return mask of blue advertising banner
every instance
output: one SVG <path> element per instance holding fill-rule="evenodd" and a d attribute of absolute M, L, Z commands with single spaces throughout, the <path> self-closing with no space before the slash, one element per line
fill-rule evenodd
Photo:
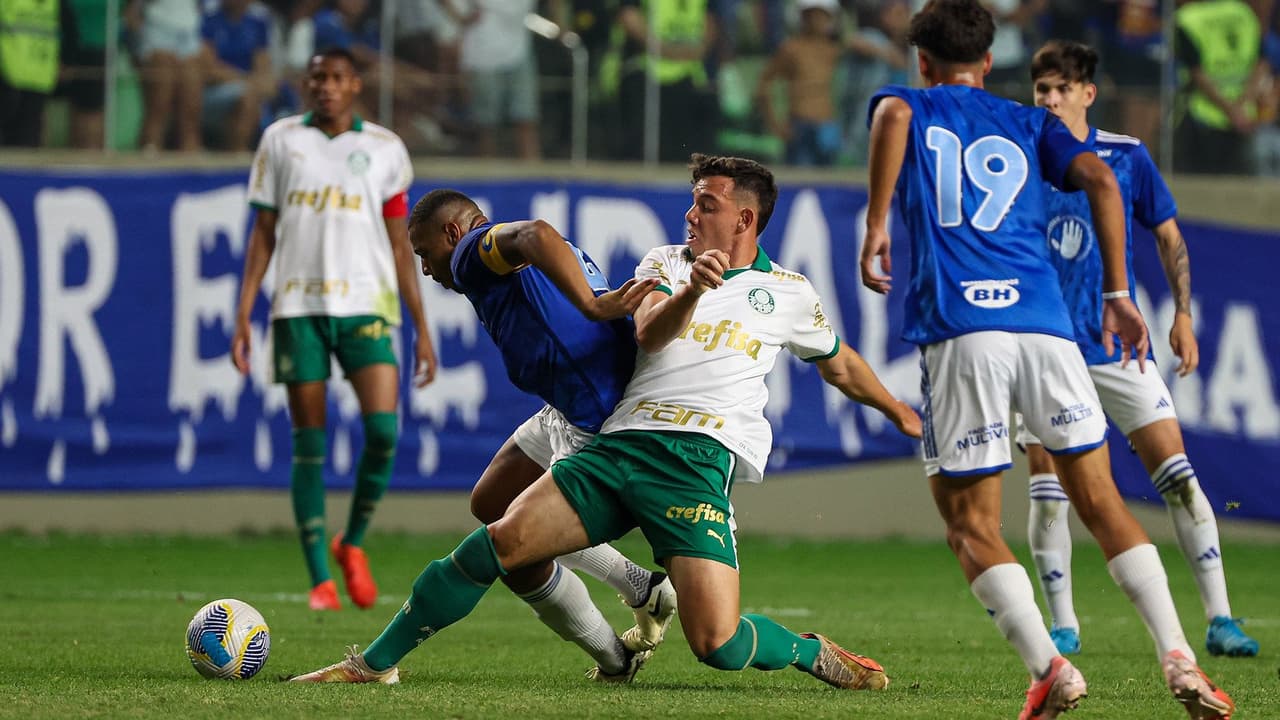
<path fill-rule="evenodd" d="M 228 349 L 250 218 L 243 172 L 0 172 L 0 490 L 153 490 L 202 487 L 288 487 L 289 427 L 284 389 L 267 381 L 267 297 L 262 297 L 254 315 L 253 371 L 244 378 L 232 368 Z M 1270 293 L 1267 258 L 1277 257 L 1276 236 L 1184 222 L 1193 264 L 1203 367 L 1190 378 L 1174 380 L 1165 339 L 1173 307 L 1149 238 L 1139 238 L 1138 272 L 1161 371 L 1166 374 L 1186 430 L 1188 453 L 1217 508 L 1230 501 L 1240 515 L 1280 519 L 1279 480 L 1252 470 L 1280 463 L 1280 412 L 1271 360 L 1280 348 L 1280 317 L 1259 312 Z M 402 489 L 468 489 L 514 427 L 538 409 L 540 402 L 511 388 L 496 351 L 465 299 L 422 277 L 421 286 L 441 365 L 435 384 L 402 392 L 400 443 L 393 486 Z M 918 352 L 900 340 L 902 297 L 879 297 L 861 287 L 856 269 L 866 191 L 845 186 L 785 187 L 761 244 L 776 262 L 811 278 L 839 335 L 863 354 L 895 395 L 919 403 Z M 494 220 L 544 218 L 591 255 L 617 283 L 630 276 L 637 260 L 653 245 L 683 242 L 688 186 L 627 185 L 585 181 L 489 181 L 448 183 L 476 198 Z M 917 454 L 919 449 L 875 412 L 853 403 L 821 382 L 814 367 L 788 358 L 770 374 L 768 414 L 776 433 L 770 469 L 794 469 Z M 349 484 L 362 440 L 356 398 L 336 371 L 330 386 L 328 481 L 334 486 Z M 1133 497 L 1153 496 L 1148 478 L 1122 448 L 1115 453 L 1122 488 Z M 895 268 L 908 268 L 906 238 L 896 237 Z M 411 190 L 412 200 L 441 183 L 422 181 Z M 398 339 L 398 351 L 410 341 L 407 330 Z"/>

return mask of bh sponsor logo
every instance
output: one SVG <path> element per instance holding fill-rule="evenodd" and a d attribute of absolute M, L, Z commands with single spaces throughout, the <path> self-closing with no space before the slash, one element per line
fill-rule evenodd
<path fill-rule="evenodd" d="M 1018 303 L 1021 294 L 1017 288 L 1018 278 L 1001 280 L 985 280 L 965 281 L 961 283 L 966 301 L 975 306 L 986 309 L 998 309 L 1008 307 Z"/>

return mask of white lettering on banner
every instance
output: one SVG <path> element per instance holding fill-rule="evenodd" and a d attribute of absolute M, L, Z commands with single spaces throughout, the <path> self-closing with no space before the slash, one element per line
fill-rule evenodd
<path fill-rule="evenodd" d="M 863 288 L 859 278 L 856 292 L 860 315 L 860 331 L 857 349 L 864 359 L 874 370 L 892 395 L 918 408 L 922 402 L 919 354 L 914 350 L 891 360 L 887 355 L 890 347 L 888 297 Z M 859 258 L 865 240 L 867 208 L 865 204 L 856 215 L 854 231 L 856 253 Z M 888 421 L 882 414 L 871 408 L 863 408 L 864 417 L 871 431 L 880 431 Z M 893 217 L 891 213 L 886 229 L 892 239 L 894 231 Z M 899 275 L 899 281 L 905 283 L 905 278 Z M 858 270 L 854 268 L 850 271 L 856 274 Z"/>
<path fill-rule="evenodd" d="M 619 286 L 631 277 L 634 264 L 629 267 L 626 275 L 617 277 L 609 270 L 615 255 L 621 251 L 637 261 L 656 246 L 674 244 L 672 238 L 668 238 L 656 212 L 647 204 L 638 200 L 617 198 L 583 197 L 577 203 L 573 233 L 576 244 L 602 268 L 615 286 Z"/>
<path fill-rule="evenodd" d="M 1272 373 L 1263 345 L 1255 306 L 1229 302 L 1225 307 L 1215 364 L 1208 383 L 1206 420 L 1213 429 L 1234 434 L 1242 434 L 1251 439 L 1280 440 L 1280 408 L 1277 404 L 1272 383 Z"/>
<path fill-rule="evenodd" d="M 86 188 L 42 189 L 35 196 L 35 210 L 40 252 L 40 364 L 33 412 L 37 418 L 62 416 L 66 365 L 64 336 L 76 355 L 83 382 L 85 414 L 91 416 L 114 397 L 115 381 L 113 367 L 92 314 L 106 302 L 116 279 L 118 247 L 115 222 L 109 207 L 99 194 Z M 88 253 L 88 269 L 85 284 L 74 287 L 64 286 L 66 250 L 76 241 L 84 242 Z"/>
<path fill-rule="evenodd" d="M 570 218 L 569 208 L 570 200 L 569 194 L 565 190 L 547 193 L 534 193 L 530 202 L 531 211 L 529 217 L 541 219 L 545 221 L 564 235 Z"/>
<path fill-rule="evenodd" d="M 24 262 L 20 239 L 13 217 L 7 205 L 0 201 L 0 389 L 17 374 L 17 350 L 22 331 L 25 293 Z"/>
<path fill-rule="evenodd" d="M 199 343 L 201 324 L 218 321 L 229 336 L 233 332 L 238 283 L 235 275 L 227 274 L 212 278 L 204 277 L 201 271 L 201 253 L 215 249 L 220 235 L 225 236 L 235 256 L 242 256 L 245 248 L 244 233 L 248 212 L 244 185 L 234 185 L 203 193 L 179 194 L 173 206 L 170 223 L 173 271 L 173 334 L 168 402 L 170 411 L 188 413 L 192 423 L 200 423 L 209 400 L 216 401 L 227 421 L 234 419 L 244 380 L 231 362 L 229 351 L 207 358 L 201 357 Z"/>
<path fill-rule="evenodd" d="M 419 473 L 426 476 L 434 475 L 439 468 L 440 450 L 436 432 L 445 425 L 452 409 L 470 431 L 479 425 L 480 409 L 487 397 L 487 387 L 483 364 L 475 359 L 455 365 L 439 365 L 434 382 L 424 388 L 409 387 L 409 412 L 416 417 L 425 417 L 431 425 L 419 428 L 420 449 L 417 464 Z M 429 314 L 429 327 L 434 345 L 438 352 L 442 347 L 442 337 L 453 335 L 467 348 L 474 348 L 478 339 L 479 321 L 470 303 L 463 295 L 445 289 L 419 275 L 420 294 Z"/>

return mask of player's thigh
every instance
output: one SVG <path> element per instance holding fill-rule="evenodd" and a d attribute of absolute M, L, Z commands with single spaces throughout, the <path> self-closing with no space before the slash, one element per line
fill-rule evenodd
<path fill-rule="evenodd" d="M 335 356 L 356 393 L 363 414 L 396 411 L 399 391 L 399 374 L 397 361 L 391 343 L 392 327 L 378 316 L 356 316 L 350 317 L 334 318 L 329 322 Z"/>
<path fill-rule="evenodd" d="M 1128 435 L 1131 444 L 1149 474 L 1153 474 L 1171 457 L 1178 454 L 1185 454 L 1185 447 L 1179 423 L 1176 419 L 1168 418 L 1152 422 L 1135 430 Z"/>
<path fill-rule="evenodd" d="M 488 526 L 500 562 L 506 570 L 516 570 L 591 546 L 578 510 L 566 499 L 550 472 L 546 472 L 514 499 L 503 517 Z"/>
<path fill-rule="evenodd" d="M 529 455 L 518 443 L 514 435 L 506 441 L 487 466 L 471 493 L 470 502 L 472 514 L 481 522 L 490 523 L 502 517 L 513 500 L 541 476 L 546 468 Z"/>
<path fill-rule="evenodd" d="M 1044 334 L 1025 333 L 1016 335 L 1019 349 L 1017 378 L 1013 394 L 1014 405 L 1020 412 L 1027 428 L 1051 454 L 1076 453 L 1100 446 L 1105 441 L 1107 425 L 1092 379 L 1076 344 L 1072 341 Z"/>
<path fill-rule="evenodd" d="M 999 471 L 1011 466 L 1008 420 L 1011 388 L 1014 381 L 1017 358 L 1017 343 L 1014 335 L 1006 332 L 977 332 L 949 339 L 922 348 L 922 391 L 924 399 L 923 440 L 926 475 L 969 476 Z"/>
<path fill-rule="evenodd" d="M 679 599 L 678 611 L 683 631 L 691 650 L 700 658 L 705 658 L 732 638 L 737 631 L 740 617 L 740 594 L 739 575 L 736 569 L 720 562 L 700 557 L 671 556 L 666 559 L 666 569 Z"/>
<path fill-rule="evenodd" d="M 576 516 L 575 521 L 583 529 L 589 542 L 582 547 L 593 546 L 619 538 L 635 527 L 635 520 L 624 504 L 620 493 L 633 469 L 629 459 L 621 454 L 612 436 L 601 435 L 596 437 L 579 451 L 554 463 L 549 472 L 562 496 Z"/>
<path fill-rule="evenodd" d="M 1176 412 L 1167 386 L 1154 362 L 1147 362 L 1145 372 L 1139 369 L 1136 362 L 1131 361 L 1125 368 L 1119 363 L 1111 363 L 1089 366 L 1089 372 L 1097 391 L 1102 407 L 1106 414 L 1127 437 L 1137 430 L 1163 420 L 1176 420 Z"/>
<path fill-rule="evenodd" d="M 328 318 L 321 316 L 305 316 L 300 317 L 275 319 L 272 323 L 271 341 L 273 378 L 275 382 L 290 384 L 328 380 L 330 374 L 330 354 L 333 349 L 328 330 Z"/>
<path fill-rule="evenodd" d="M 1115 485 L 1111 471 L 1108 447 L 1104 444 L 1086 450 L 1055 455 L 1054 462 L 1061 484 L 1078 516 L 1098 542 L 1108 560 L 1125 550 L 1148 541 L 1146 534 L 1126 506 Z"/>

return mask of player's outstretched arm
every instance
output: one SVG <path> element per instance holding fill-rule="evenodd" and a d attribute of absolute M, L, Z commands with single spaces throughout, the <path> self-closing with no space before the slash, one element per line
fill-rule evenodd
<path fill-rule="evenodd" d="M 861 355 L 844 343 L 833 357 L 817 361 L 819 372 L 824 381 L 838 389 L 852 400 L 877 409 L 893 422 L 902 433 L 914 438 L 921 438 L 922 426 L 921 421 L 915 410 L 889 393 Z"/>
<path fill-rule="evenodd" d="M 1148 336 L 1145 322 L 1129 295 L 1126 253 L 1126 209 L 1116 180 L 1110 168 L 1093 152 L 1081 152 L 1074 157 L 1067 169 L 1066 178 L 1070 185 L 1084 191 L 1088 199 L 1098 237 L 1099 249 L 1103 267 L 1103 293 L 1102 344 L 1109 355 L 1114 347 L 1113 335 L 1119 337 L 1122 349 L 1122 366 L 1132 357 L 1137 359 L 1140 370 L 1144 370 L 1148 343 Z"/>
<path fill-rule="evenodd" d="M 1180 361 L 1176 371 L 1179 376 L 1186 376 L 1198 367 L 1198 343 L 1194 333 L 1191 310 L 1191 299 L 1189 259 L 1186 244 L 1175 219 L 1170 218 L 1153 229 L 1161 262 L 1175 302 L 1175 314 L 1169 338 L 1171 348 Z"/>
<path fill-rule="evenodd" d="M 577 253 L 552 225 L 541 219 L 507 223 L 498 227 L 494 240 L 500 253 L 513 265 L 528 264 L 542 271 L 588 320 L 607 321 L 633 314 L 647 294 L 657 285 L 657 281 L 642 281 L 630 280 L 618 288 L 597 296 L 584 274 L 584 264 Z M 591 267 L 590 272 L 599 272 L 598 268 Z"/>
<path fill-rule="evenodd" d="M 250 318 L 262 281 L 276 245 L 276 227 L 278 214 L 275 210 L 257 209 L 246 252 L 231 348 L 232 362 L 242 374 L 248 375 L 250 368 L 251 343 Z"/>
<path fill-rule="evenodd" d="M 408 236 L 406 216 L 394 217 L 384 217 L 384 222 L 392 248 L 400 296 L 410 313 L 416 333 L 415 348 L 414 385 L 419 388 L 424 387 L 434 379 L 437 367 L 437 357 L 430 336 L 425 309 L 420 296 L 418 282 L 419 266 L 414 255 Z"/>
<path fill-rule="evenodd" d="M 869 198 L 866 219 L 867 226 L 860 261 L 861 278 L 864 285 L 877 293 L 886 294 L 891 288 L 890 239 L 886 229 L 894 191 L 904 159 L 912 114 L 909 104 L 900 98 L 888 97 L 880 101 L 874 111 L 870 133 L 869 164 Z"/>

